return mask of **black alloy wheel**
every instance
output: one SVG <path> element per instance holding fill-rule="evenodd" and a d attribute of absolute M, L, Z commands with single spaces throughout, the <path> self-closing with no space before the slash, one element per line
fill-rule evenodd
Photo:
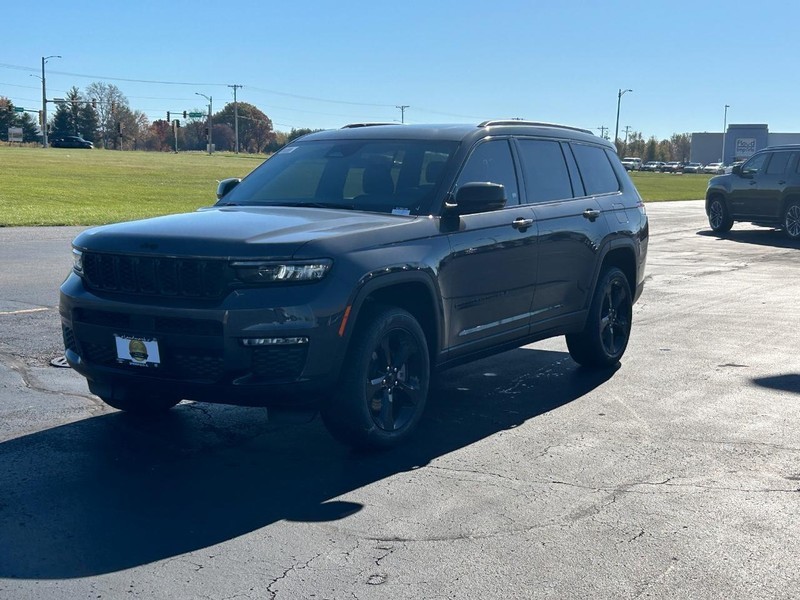
<path fill-rule="evenodd" d="M 340 441 L 357 448 L 388 448 L 398 444 L 411 434 L 421 417 L 426 403 L 430 378 L 429 354 L 424 333 L 413 315 L 399 308 L 384 308 L 371 311 L 362 327 L 358 330 L 345 364 L 339 388 L 322 407 L 322 417 L 330 432 Z"/>
<path fill-rule="evenodd" d="M 720 197 L 715 197 L 710 201 L 708 216 L 709 224 L 712 230 L 717 233 L 724 233 L 729 231 L 733 225 L 733 221 L 730 215 L 727 207 L 724 201 Z"/>
<path fill-rule="evenodd" d="M 569 352 L 574 361 L 584 366 L 602 368 L 610 367 L 618 363 L 625 351 L 629 340 L 632 322 L 632 298 L 628 280 L 619 268 L 611 267 L 602 273 L 595 290 L 585 328 L 581 333 L 567 335 L 566 339 Z"/>
<path fill-rule="evenodd" d="M 790 239 L 795 240 L 800 239 L 800 201 L 794 200 L 789 202 L 784 213 L 783 228 L 785 233 Z"/>

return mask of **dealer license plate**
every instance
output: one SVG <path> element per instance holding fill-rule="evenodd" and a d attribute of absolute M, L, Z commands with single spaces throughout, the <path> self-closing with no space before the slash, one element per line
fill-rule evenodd
<path fill-rule="evenodd" d="M 115 335 L 115 340 L 117 355 L 117 362 L 120 363 L 144 367 L 157 367 L 161 364 L 158 343 L 156 339 L 121 335 Z"/>

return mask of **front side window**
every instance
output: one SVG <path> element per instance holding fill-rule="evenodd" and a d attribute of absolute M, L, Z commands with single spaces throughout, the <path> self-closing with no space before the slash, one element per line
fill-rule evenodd
<path fill-rule="evenodd" d="M 459 142 L 434 140 L 379 140 L 350 139 L 340 140 L 301 141 L 285 147 L 247 177 L 222 200 L 220 204 L 328 207 L 400 214 L 428 214 L 445 166 L 457 148 Z"/>
<path fill-rule="evenodd" d="M 742 165 L 742 174 L 752 175 L 757 173 L 762 170 L 770 153 L 762 153 L 754 156 Z"/>
<path fill-rule="evenodd" d="M 620 187 L 612 166 L 603 148 L 584 144 L 572 143 L 571 147 L 578 165 L 587 195 L 596 195 L 612 193 L 619 191 Z"/>
<path fill-rule="evenodd" d="M 531 203 L 538 203 L 570 198 L 574 196 L 565 158 L 559 143 L 555 141 L 528 139 L 520 139 L 519 144 L 527 201 Z"/>
<path fill-rule="evenodd" d="M 508 141 L 504 140 L 493 140 L 481 143 L 472 151 L 457 180 L 456 189 L 466 183 L 481 182 L 488 182 L 502 184 L 505 188 L 507 205 L 519 205 L 519 195 L 515 169 Z"/>

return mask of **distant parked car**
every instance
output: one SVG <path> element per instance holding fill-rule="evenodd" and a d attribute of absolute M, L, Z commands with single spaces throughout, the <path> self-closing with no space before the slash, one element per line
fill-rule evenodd
<path fill-rule="evenodd" d="M 703 167 L 702 163 L 694 162 L 688 162 L 683 167 L 683 173 L 703 173 Z"/>
<path fill-rule="evenodd" d="M 683 163 L 678 161 L 671 161 L 664 164 L 663 172 L 675 173 L 676 172 L 682 172 Z"/>
<path fill-rule="evenodd" d="M 661 161 L 649 161 L 643 165 L 641 169 L 642 171 L 657 172 L 662 171 L 665 163 Z"/>
<path fill-rule="evenodd" d="M 710 163 L 703 168 L 703 173 L 712 174 L 724 174 L 724 168 L 723 163 L 719 162 Z"/>
<path fill-rule="evenodd" d="M 642 164 L 642 159 L 637 157 L 624 157 L 621 162 L 624 167 L 628 171 L 636 171 L 641 170 Z"/>
<path fill-rule="evenodd" d="M 60 136 L 51 139 L 50 146 L 56 148 L 78 148 L 91 149 L 94 147 L 92 142 L 84 139 L 80 136 Z"/>

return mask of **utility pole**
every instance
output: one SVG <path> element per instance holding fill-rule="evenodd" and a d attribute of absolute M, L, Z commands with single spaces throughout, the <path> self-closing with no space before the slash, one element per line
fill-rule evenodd
<path fill-rule="evenodd" d="M 404 115 L 405 109 L 409 108 L 411 106 L 407 105 L 396 105 L 396 108 L 400 109 L 401 113 L 401 123 L 404 123 Z"/>
<path fill-rule="evenodd" d="M 596 128 L 597 129 L 601 132 L 600 134 L 601 138 L 606 139 L 608 139 L 606 133 L 609 129 L 610 128 L 603 126 L 601 126 Z"/>
<path fill-rule="evenodd" d="M 47 125 L 47 102 L 46 93 L 45 70 L 45 63 L 52 58 L 63 58 L 58 55 L 50 55 L 52 56 L 42 57 L 41 61 L 42 81 L 42 131 L 43 147 L 47 148 L 48 144 Z"/>
<path fill-rule="evenodd" d="M 238 121 L 238 116 L 237 93 L 237 89 L 243 87 L 242 85 L 234 84 L 227 86 L 233 89 L 234 103 L 234 109 L 235 131 L 235 153 L 238 154 L 239 152 L 239 144 Z"/>
<path fill-rule="evenodd" d="M 623 155 L 627 153 L 627 146 L 628 134 L 631 128 L 632 127 L 628 125 L 626 126 L 625 127 L 625 135 L 623 147 Z"/>

